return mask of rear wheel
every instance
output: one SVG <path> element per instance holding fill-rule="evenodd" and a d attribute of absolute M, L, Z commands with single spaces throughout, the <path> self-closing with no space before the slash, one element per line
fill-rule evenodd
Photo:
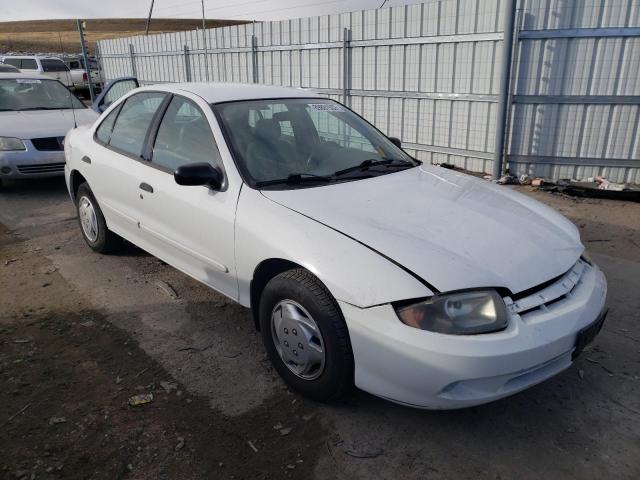
<path fill-rule="evenodd" d="M 330 401 L 344 396 L 351 391 L 353 384 L 353 357 L 346 324 L 335 300 L 327 289 L 316 277 L 306 270 L 300 268 L 283 272 L 272 279 L 266 286 L 260 300 L 260 321 L 263 340 L 272 363 L 283 379 L 293 388 L 304 395 L 318 401 Z"/>
<path fill-rule="evenodd" d="M 76 204 L 79 221 L 84 240 L 94 251 L 105 254 L 114 252 L 122 244 L 122 238 L 108 229 L 103 215 L 100 208 L 87 183 L 84 183 L 79 186 L 76 196 Z"/>

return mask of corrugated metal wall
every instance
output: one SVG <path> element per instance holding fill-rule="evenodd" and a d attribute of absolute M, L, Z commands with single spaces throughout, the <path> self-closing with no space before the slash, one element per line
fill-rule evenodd
<path fill-rule="evenodd" d="M 448 162 L 475 171 L 490 172 L 494 155 L 501 50 L 504 0 L 439 0 L 420 4 L 274 22 L 255 23 L 207 30 L 205 43 L 202 30 L 100 41 L 99 48 L 107 79 L 136 74 L 143 83 L 187 81 L 224 81 L 255 82 L 307 88 L 344 102 L 388 134 L 401 138 L 406 148 L 417 157 L 432 163 Z M 640 25 L 638 0 L 520 0 L 512 73 L 513 105 L 509 112 L 507 158 L 513 170 L 552 178 L 583 178 L 603 173 L 614 179 L 640 183 L 640 159 L 638 133 L 640 86 Z"/>

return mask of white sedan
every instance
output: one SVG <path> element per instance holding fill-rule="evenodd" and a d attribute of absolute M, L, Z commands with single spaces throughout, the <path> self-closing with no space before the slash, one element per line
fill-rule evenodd
<path fill-rule="evenodd" d="M 42 75 L 17 72 L 0 73 L 0 185 L 4 179 L 19 179 L 35 177 L 62 176 L 64 169 L 63 140 L 67 132 L 77 124 L 92 124 L 98 117 L 97 113 L 87 108 L 62 84 L 58 81 Z"/>
<path fill-rule="evenodd" d="M 421 408 L 458 408 L 484 403 L 519 392 L 566 369 L 601 327 L 605 317 L 606 280 L 596 265 L 586 256 L 576 227 L 555 211 L 523 195 L 464 174 L 420 163 L 406 154 L 397 139 L 388 138 L 342 104 L 301 90 L 251 85 L 187 83 L 137 88 L 109 106 L 95 125 L 72 130 L 65 141 L 67 186 L 78 210 L 82 235 L 93 251 L 112 252 L 124 238 L 244 306 L 250 307 L 273 365 L 290 386 L 316 400 L 330 400 L 345 395 L 353 385 L 386 399 Z"/>

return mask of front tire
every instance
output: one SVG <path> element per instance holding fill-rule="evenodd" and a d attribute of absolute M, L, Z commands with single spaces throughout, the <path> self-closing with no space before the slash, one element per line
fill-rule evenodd
<path fill-rule="evenodd" d="M 276 276 L 266 285 L 260 300 L 259 313 L 261 330 L 264 344 L 272 363 L 280 375 L 293 389 L 310 398 L 319 401 L 331 401 L 346 396 L 353 388 L 353 357 L 347 328 L 337 303 L 328 290 L 315 276 L 305 269 L 299 268 L 284 272 Z"/>
<path fill-rule="evenodd" d="M 122 238 L 108 229 L 100 207 L 87 183 L 84 183 L 80 185 L 76 194 L 76 204 L 80 227 L 84 240 L 90 248 L 99 253 L 106 254 L 112 253 L 118 249 L 122 243 Z"/>

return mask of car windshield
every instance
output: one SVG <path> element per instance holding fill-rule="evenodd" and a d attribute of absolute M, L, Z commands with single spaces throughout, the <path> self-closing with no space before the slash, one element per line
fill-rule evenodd
<path fill-rule="evenodd" d="M 81 109 L 86 108 L 68 89 L 59 82 L 55 80 L 37 79 L 30 78 L 26 79 L 16 78 L 18 79 L 0 79 L 0 111 L 48 110 L 61 109 L 71 109 L 73 104 L 73 109 Z"/>
<path fill-rule="evenodd" d="M 214 105 L 232 147 L 240 169 L 250 184 L 257 188 L 295 188 L 301 185 L 310 186 L 332 182 L 354 180 L 393 172 L 419 164 L 372 126 L 350 110 L 338 103 L 327 99 L 308 98 L 258 100 L 224 103 Z"/>

